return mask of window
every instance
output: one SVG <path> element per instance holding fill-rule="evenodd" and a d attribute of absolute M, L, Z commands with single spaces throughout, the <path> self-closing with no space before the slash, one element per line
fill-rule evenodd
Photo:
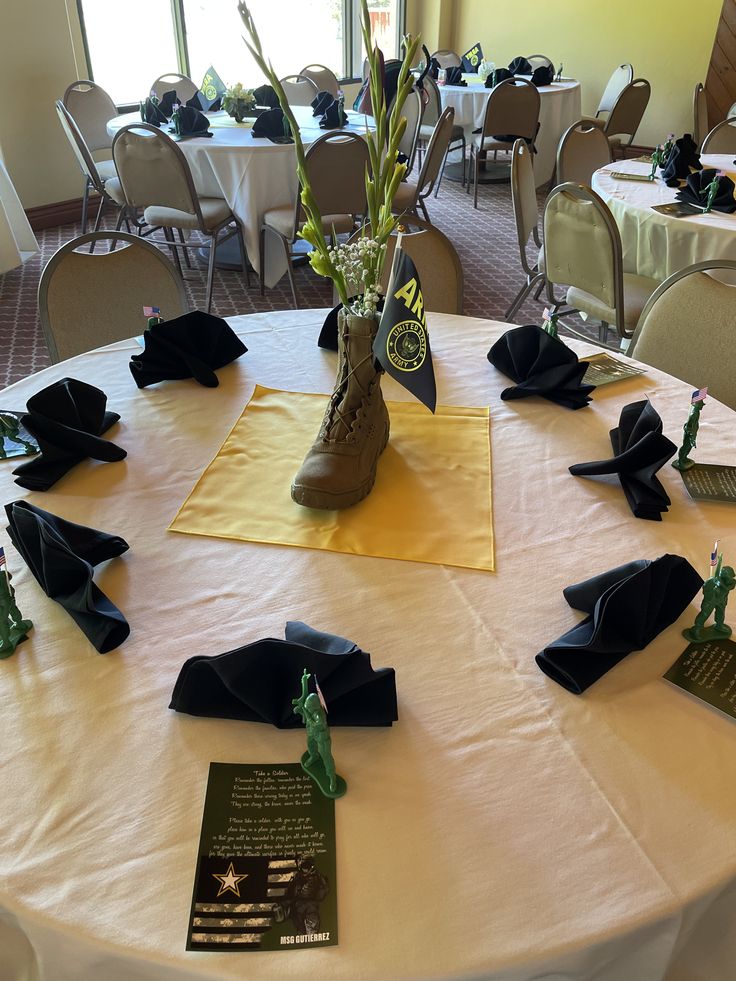
<path fill-rule="evenodd" d="M 119 0 L 77 0 L 91 77 L 106 89 L 118 105 L 136 104 L 148 94 L 152 82 L 160 75 L 177 70 L 199 82 L 212 64 L 227 85 L 240 82 L 253 88 L 264 81 L 242 39 L 243 29 L 235 0 L 125 0 L 123 15 Z M 294 74 L 310 63 L 328 65 L 340 78 L 360 78 L 364 53 L 359 24 L 359 0 L 251 0 L 250 6 L 266 52 L 280 76 Z M 403 0 L 368 0 L 374 35 L 386 58 L 398 57 L 403 29 Z"/>

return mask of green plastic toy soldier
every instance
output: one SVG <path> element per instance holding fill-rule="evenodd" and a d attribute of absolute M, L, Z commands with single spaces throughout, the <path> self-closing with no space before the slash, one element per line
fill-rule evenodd
<path fill-rule="evenodd" d="M 337 798 L 346 794 L 347 786 L 345 780 L 336 773 L 331 748 L 331 738 L 325 709 L 318 693 L 308 693 L 308 685 L 311 675 L 304 669 L 301 681 L 301 693 L 299 697 L 291 700 L 294 712 L 303 718 L 307 732 L 307 751 L 301 757 L 302 768 L 315 782 L 324 795 L 331 798 Z"/>
<path fill-rule="evenodd" d="M 692 642 L 698 643 L 718 638 L 728 638 L 732 633 L 732 628 L 725 623 L 725 612 L 729 594 L 736 585 L 736 573 L 732 567 L 723 565 L 723 557 L 721 553 L 714 574 L 703 584 L 703 599 L 700 611 L 692 627 L 683 631 L 683 635 Z M 714 613 L 714 624 L 705 628 L 706 620 Z"/>
<path fill-rule="evenodd" d="M 4 446 L 5 439 L 25 446 L 27 456 L 38 452 L 37 448 L 20 436 L 20 421 L 17 416 L 10 413 L 0 413 L 0 459 L 7 459 L 7 453 Z"/>
<path fill-rule="evenodd" d="M 693 392 L 691 399 L 691 405 L 687 420 L 683 428 L 683 440 L 676 459 L 670 464 L 675 468 L 681 471 L 687 470 L 694 466 L 696 462 L 689 458 L 689 453 L 696 448 L 696 441 L 699 425 L 700 413 L 703 407 L 707 393 L 707 388 Z"/>
<path fill-rule="evenodd" d="M 33 627 L 32 621 L 24 619 L 15 602 L 15 594 L 5 564 L 4 550 L 0 547 L 0 659 L 4 659 L 12 655 L 19 644 L 26 639 L 28 633 Z"/>

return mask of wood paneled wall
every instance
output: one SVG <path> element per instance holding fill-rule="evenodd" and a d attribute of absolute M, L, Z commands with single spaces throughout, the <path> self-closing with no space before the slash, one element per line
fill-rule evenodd
<path fill-rule="evenodd" d="M 729 109 L 736 101 L 736 0 L 724 0 L 721 14 L 718 25 L 705 86 L 708 106 L 709 128 L 726 118 Z"/>

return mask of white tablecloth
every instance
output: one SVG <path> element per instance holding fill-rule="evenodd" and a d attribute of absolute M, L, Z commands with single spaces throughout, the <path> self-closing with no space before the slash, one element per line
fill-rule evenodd
<path fill-rule="evenodd" d="M 264 213 L 271 208 L 295 204 L 297 190 L 296 159 L 293 145 L 275 144 L 265 138 L 254 139 L 250 125 L 237 125 L 224 111 L 209 115 L 213 137 L 185 140 L 178 143 L 189 163 L 198 193 L 203 196 L 224 197 L 242 226 L 248 258 L 256 272 L 260 270 L 259 251 L 259 235 Z M 266 237 L 266 285 L 272 288 L 287 271 L 281 246 L 274 247 L 271 235 Z M 320 129 L 310 107 L 293 107 L 305 146 L 329 131 Z M 364 133 L 371 118 L 349 111 L 350 122 L 341 132 Z M 108 132 L 112 135 L 125 125 L 141 121 L 139 112 L 115 117 L 107 123 Z"/>
<path fill-rule="evenodd" d="M 38 252 L 38 244 L 6 168 L 0 150 L 0 275 L 20 265 Z"/>
<path fill-rule="evenodd" d="M 620 230 L 623 250 L 624 270 L 661 281 L 690 264 L 709 259 L 736 259 L 736 214 L 713 213 L 679 218 L 664 215 L 652 210 L 652 206 L 675 201 L 677 189 L 668 187 L 659 175 L 652 184 L 613 178 L 611 171 L 647 174 L 651 173 L 651 165 L 634 159 L 615 162 L 593 174 L 592 186 L 608 205 Z M 733 155 L 705 154 L 701 158 L 704 166 L 734 172 Z"/>
<path fill-rule="evenodd" d="M 577 80 L 568 79 L 540 88 L 540 130 L 536 141 L 537 153 L 534 162 L 534 169 L 537 186 L 541 186 L 552 179 L 559 140 L 566 129 L 581 117 L 581 86 Z M 442 106 L 452 106 L 455 110 L 455 123 L 463 127 L 467 142 L 471 141 L 473 131 L 482 127 L 486 103 L 491 91 L 478 81 L 465 86 L 440 86 Z"/>
<path fill-rule="evenodd" d="M 123 419 L 108 435 L 129 451 L 126 461 L 110 465 L 84 461 L 47 494 L 25 492 L 11 482 L 12 463 L 0 464 L 2 502 L 24 498 L 60 516 L 125 536 L 131 550 L 98 571 L 95 580 L 128 617 L 132 633 L 121 649 L 100 657 L 62 609 L 45 597 L 0 529 L 21 610 L 37 624 L 29 639 L 0 668 L 2 834 L 0 848 L 0 978 L 25 980 L 21 964 L 35 955 L 42 981 L 210 981 L 214 979 L 389 981 L 448 978 L 498 981 L 731 981 L 736 955 L 736 725 L 660 679 L 686 645 L 679 631 L 697 612 L 694 606 L 644 651 L 631 655 L 580 698 L 570 694 L 538 671 L 533 655 L 580 618 L 563 600 L 562 587 L 629 560 L 679 552 L 702 570 L 716 536 L 730 561 L 736 555 L 736 509 L 725 504 L 695 504 L 669 466 L 661 474 L 673 506 L 661 523 L 634 519 L 616 483 L 573 478 L 567 465 L 608 455 L 608 435 L 623 405 L 647 392 L 676 440 L 688 408 L 689 386 L 657 373 L 600 389 L 591 406 L 575 413 L 537 399 L 504 403 L 497 396 L 508 383 L 486 360 L 487 349 L 508 325 L 459 317 L 429 316 L 440 403 L 490 406 L 497 573 L 174 534 L 165 528 L 242 411 L 256 383 L 305 391 L 330 391 L 337 357 L 314 345 L 324 311 L 257 314 L 231 321 L 250 351 L 218 374 L 217 390 L 184 380 L 137 390 L 126 365 L 137 345 L 126 341 L 48 369 L 4 392 L 4 406 L 21 408 L 30 394 L 66 374 L 99 385 Z M 209 761 L 295 762 L 303 750 L 303 733 L 254 724 L 193 718 L 166 708 L 181 665 L 192 654 L 216 654 L 264 636 L 283 636 L 284 621 L 295 618 L 354 640 L 371 653 L 374 666 L 395 666 L 400 720 L 392 729 L 335 729 L 333 751 L 350 790 L 336 805 L 339 947 L 283 953 L 186 953 L 185 940 Z M 697 459 L 735 464 L 734 413 L 710 400 L 701 421 Z M 406 393 L 388 380 L 385 394 L 401 399 Z"/>

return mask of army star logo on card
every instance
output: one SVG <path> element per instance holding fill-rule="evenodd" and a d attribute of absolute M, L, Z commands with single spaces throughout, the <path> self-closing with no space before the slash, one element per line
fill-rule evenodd
<path fill-rule="evenodd" d="M 408 320 L 395 325 L 390 331 L 386 343 L 387 353 L 392 365 L 400 371 L 414 371 L 421 367 L 425 360 L 427 351 L 426 335 L 415 320 Z"/>

